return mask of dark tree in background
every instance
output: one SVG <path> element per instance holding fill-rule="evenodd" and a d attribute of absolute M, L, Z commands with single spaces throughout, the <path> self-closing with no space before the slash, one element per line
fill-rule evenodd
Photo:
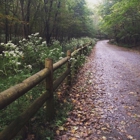
<path fill-rule="evenodd" d="M 85 36 L 94 37 L 95 33 L 95 29 L 93 25 L 93 18 L 91 18 L 91 13 L 86 4 L 85 0 L 31 0 L 1 0 L 0 3 L 0 41 L 2 42 L 6 42 L 10 40 L 14 42 L 22 38 L 28 38 L 28 35 L 32 33 L 39 32 L 42 37 L 46 40 L 48 44 L 51 43 L 51 39 L 56 39 L 61 41 L 75 37 L 77 38 Z"/>

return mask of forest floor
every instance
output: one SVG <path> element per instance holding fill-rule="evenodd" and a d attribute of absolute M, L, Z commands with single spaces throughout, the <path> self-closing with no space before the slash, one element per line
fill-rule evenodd
<path fill-rule="evenodd" d="M 136 51 L 108 44 L 106 39 L 105 41 L 99 41 L 93 49 L 90 55 L 87 59 L 83 67 L 79 70 L 76 82 L 72 87 L 69 95 L 69 99 L 74 106 L 73 110 L 69 113 L 66 124 L 57 128 L 56 133 L 55 140 L 140 140 L 140 54 Z"/>

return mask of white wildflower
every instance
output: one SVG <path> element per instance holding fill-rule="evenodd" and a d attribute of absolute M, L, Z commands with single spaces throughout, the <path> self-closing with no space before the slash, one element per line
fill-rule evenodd
<path fill-rule="evenodd" d="M 18 56 L 14 53 L 13 56 L 14 57 Z"/>
<path fill-rule="evenodd" d="M 21 65 L 21 63 L 20 62 L 16 62 L 16 65 Z"/>
<path fill-rule="evenodd" d="M 9 51 L 9 54 L 13 55 L 14 53 L 14 51 Z"/>
<path fill-rule="evenodd" d="M 38 32 L 34 34 L 34 36 L 38 36 L 40 34 Z"/>
<path fill-rule="evenodd" d="M 16 48 L 15 51 L 18 51 L 19 49 L 20 48 Z"/>
<path fill-rule="evenodd" d="M 23 52 L 19 52 L 17 53 L 21 56 L 23 56 Z"/>
<path fill-rule="evenodd" d="M 32 69 L 32 66 L 31 65 L 27 65 L 28 70 L 29 69 Z"/>
<path fill-rule="evenodd" d="M 43 41 L 42 44 L 46 44 L 46 41 Z"/>
<path fill-rule="evenodd" d="M 16 45 L 12 44 L 11 43 L 11 48 L 14 49 L 16 48 Z"/>
<path fill-rule="evenodd" d="M 59 61 L 60 60 L 64 57 L 59 57 Z"/>
<path fill-rule="evenodd" d="M 14 60 L 10 61 L 14 64 L 17 62 Z"/>

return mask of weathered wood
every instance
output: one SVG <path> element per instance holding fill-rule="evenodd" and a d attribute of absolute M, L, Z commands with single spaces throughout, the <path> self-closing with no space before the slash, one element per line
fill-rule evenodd
<path fill-rule="evenodd" d="M 46 119 L 49 120 L 53 120 L 54 116 L 54 103 L 53 88 L 53 60 L 51 59 L 45 59 L 45 68 L 48 68 L 50 72 L 48 76 L 46 78 L 46 90 L 48 93 L 50 97 L 49 96 L 49 100 L 47 100 L 46 105 L 47 106 L 46 111 Z"/>
<path fill-rule="evenodd" d="M 70 87 L 71 83 L 71 61 L 68 61 L 67 65 L 67 69 L 70 70 L 70 71 L 67 77 L 67 83 Z M 71 57 L 71 51 L 69 49 L 67 52 L 67 58 L 68 56 L 70 60 Z"/>
<path fill-rule="evenodd" d="M 60 60 L 54 64 L 53 65 L 53 71 L 57 70 L 59 68 L 67 62 L 69 58 L 67 57 L 64 58 Z"/>
<path fill-rule="evenodd" d="M 74 75 L 77 74 L 78 66 L 77 67 L 78 64 L 77 59 L 77 55 L 75 55 L 75 59 L 76 61 L 74 63 Z"/>
<path fill-rule="evenodd" d="M 19 116 L 8 126 L 0 133 L 0 140 L 10 140 L 16 136 L 16 135 L 26 123 L 29 119 L 30 121 L 30 118 L 34 116 L 36 112 L 40 109 L 43 104 L 45 103 L 49 96 L 47 93 L 45 93 L 42 95 L 34 101 L 30 107 Z M 47 106 L 46 107 L 47 109 Z"/>
<path fill-rule="evenodd" d="M 3 109 L 4 108 L 11 103 L 21 96 L 23 95 L 28 91 L 35 86 L 44 79 L 45 79 L 45 77 L 49 74 L 49 70 L 50 69 L 46 68 L 44 69 L 30 77 L 25 80 L 21 83 L 14 86 L 0 93 L 0 109 Z"/>
<path fill-rule="evenodd" d="M 53 87 L 54 92 L 62 82 L 68 75 L 70 73 L 70 69 L 68 69 L 54 82 Z"/>
<path fill-rule="evenodd" d="M 77 56 L 78 50 L 75 50 L 75 51 L 71 53 L 71 57 L 74 57 L 76 54 Z"/>

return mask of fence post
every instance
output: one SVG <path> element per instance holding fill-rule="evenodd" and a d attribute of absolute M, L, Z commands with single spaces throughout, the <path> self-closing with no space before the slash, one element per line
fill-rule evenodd
<path fill-rule="evenodd" d="M 70 71 L 69 75 L 67 77 L 67 85 L 71 86 L 69 85 L 71 85 L 71 62 L 69 60 L 67 64 L 67 69 L 69 69 Z M 71 57 L 71 51 L 69 49 L 67 52 L 67 58 L 68 56 L 70 60 Z"/>
<path fill-rule="evenodd" d="M 80 48 L 79 54 L 81 57 L 82 53 L 82 49 Z"/>
<path fill-rule="evenodd" d="M 48 58 L 46 59 L 45 60 L 45 68 L 48 68 L 50 71 L 49 75 L 46 77 L 46 89 L 48 95 L 49 93 L 49 98 L 46 102 L 46 119 L 49 120 L 53 120 L 54 116 L 54 104 L 53 89 L 53 60 Z"/>
<path fill-rule="evenodd" d="M 85 55 L 85 47 L 83 47 L 83 55 Z"/>
<path fill-rule="evenodd" d="M 84 54 L 84 46 L 82 46 L 82 54 Z"/>
<path fill-rule="evenodd" d="M 77 61 L 78 61 L 77 55 L 79 54 L 76 54 L 75 57 L 74 69 L 74 73 L 76 76 L 77 72 L 78 66 L 77 67 L 78 63 Z M 75 50 L 77 50 L 76 47 Z"/>
<path fill-rule="evenodd" d="M 86 46 L 86 54 L 85 55 L 89 54 L 88 53 L 88 46 Z"/>

